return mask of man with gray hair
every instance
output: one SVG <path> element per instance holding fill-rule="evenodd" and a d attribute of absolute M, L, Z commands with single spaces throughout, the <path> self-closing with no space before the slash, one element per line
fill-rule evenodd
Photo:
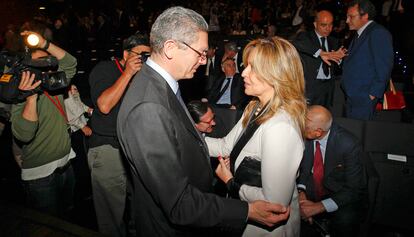
<path fill-rule="evenodd" d="M 320 226 L 327 227 L 332 237 L 341 236 L 358 236 L 360 218 L 363 210 L 363 199 L 366 187 L 364 182 L 361 158 L 362 148 L 356 137 L 346 130 L 332 122 L 332 117 L 329 111 L 324 107 L 319 105 L 315 105 L 308 108 L 305 132 L 305 137 L 307 138 L 303 159 L 300 166 L 300 175 L 298 179 L 298 183 L 299 201 L 301 214 L 303 221 L 301 227 L 301 236 L 321 236 L 310 225 L 315 223 L 320 224 L 315 226 Z"/>
<path fill-rule="evenodd" d="M 219 227 L 242 229 L 248 219 L 270 226 L 288 218 L 289 208 L 263 201 L 248 203 L 238 200 L 221 198 L 213 193 L 213 172 L 210 167 L 208 151 L 203 138 L 197 130 L 181 98 L 178 80 L 192 78 L 197 68 L 206 62 L 206 52 L 208 48 L 207 24 L 201 15 L 191 10 L 180 7 L 172 7 L 163 12 L 156 20 L 151 28 L 150 39 L 153 53 L 131 83 L 120 108 L 117 124 L 117 131 L 120 142 L 128 161 L 132 180 L 132 211 L 138 236 L 212 236 Z"/>

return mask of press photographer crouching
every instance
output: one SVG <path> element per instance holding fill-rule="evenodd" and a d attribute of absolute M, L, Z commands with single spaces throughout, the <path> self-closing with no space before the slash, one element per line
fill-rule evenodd
<path fill-rule="evenodd" d="M 24 94 L 30 92 L 22 103 L 13 104 L 11 113 L 12 131 L 15 138 L 22 143 L 22 169 L 21 176 L 28 206 L 59 217 L 64 217 L 73 201 L 74 179 L 73 171 L 70 165 L 70 159 L 74 158 L 75 154 L 72 150 L 63 100 L 63 93 L 58 95 L 56 91 L 46 90 L 41 86 L 42 80 L 35 79 L 35 73 L 23 70 L 18 88 Z M 46 40 L 39 34 L 29 31 L 25 31 L 21 33 L 24 38 L 32 34 L 38 37 L 38 42 L 31 52 L 32 59 L 36 59 L 50 55 L 55 57 L 58 61 L 58 71 L 64 72 L 68 81 L 75 75 L 76 71 L 77 60 L 63 49 Z"/>

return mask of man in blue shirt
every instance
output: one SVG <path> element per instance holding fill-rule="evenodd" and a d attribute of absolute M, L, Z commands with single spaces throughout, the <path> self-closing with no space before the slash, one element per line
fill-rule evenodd
<path fill-rule="evenodd" d="M 357 236 L 359 228 L 361 209 L 366 186 L 364 182 L 363 173 L 363 167 L 361 161 L 362 148 L 357 138 L 346 130 L 332 122 L 332 117 L 329 111 L 322 106 L 314 105 L 308 109 L 306 122 L 305 133 L 306 141 L 304 155 L 300 167 L 300 175 L 298 179 L 299 199 L 302 219 L 305 220 L 302 225 L 302 233 L 308 233 L 303 236 L 315 236 L 310 233 L 316 228 L 309 228 L 309 224 L 320 223 L 327 223 L 328 230 L 332 236 Z"/>

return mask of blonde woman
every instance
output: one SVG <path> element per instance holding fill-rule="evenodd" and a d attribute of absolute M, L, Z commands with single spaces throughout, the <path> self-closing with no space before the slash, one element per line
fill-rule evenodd
<path fill-rule="evenodd" d="M 270 39 L 260 39 L 250 42 L 243 51 L 243 62 L 246 67 L 242 74 L 245 85 L 245 94 L 255 97 L 247 106 L 242 118 L 226 137 L 220 139 L 206 138 L 211 156 L 230 156 L 229 160 L 221 157 L 216 173 L 221 180 L 226 183 L 230 194 L 235 193 L 241 199 L 249 202 L 260 199 L 278 203 L 290 208 L 290 216 L 287 222 L 271 229 L 251 223 L 248 224 L 244 231 L 243 236 L 299 236 L 300 230 L 300 218 L 298 202 L 298 196 L 295 181 L 304 149 L 303 136 L 305 121 L 306 102 L 304 96 L 304 80 L 303 71 L 299 56 L 296 50 L 288 41 L 278 37 L 274 37 Z M 261 184 L 256 186 L 240 183 L 234 178 L 230 168 L 232 162 L 235 173 L 246 156 L 260 161 L 260 174 Z M 240 139 L 248 133 L 253 134 L 242 147 L 238 155 L 234 157 L 234 149 Z M 256 131 L 250 131 L 256 126 Z"/>

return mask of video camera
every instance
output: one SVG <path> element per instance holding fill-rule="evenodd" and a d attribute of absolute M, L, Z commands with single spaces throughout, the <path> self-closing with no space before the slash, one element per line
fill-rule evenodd
<path fill-rule="evenodd" d="M 0 64 L 6 65 L 8 69 L 4 73 L 0 71 L 0 100 L 7 103 L 17 103 L 23 101 L 26 97 L 43 90 L 51 91 L 61 89 L 69 86 L 70 80 L 66 78 L 66 73 L 56 71 L 58 64 L 58 60 L 52 56 L 48 56 L 37 59 L 31 59 L 31 56 L 28 50 L 23 54 L 12 55 L 5 51 L 0 52 Z M 28 71 L 33 74 L 35 74 L 35 81 L 41 81 L 41 85 L 33 91 L 24 92 L 19 90 L 18 88 L 22 75 L 23 71 Z"/>

